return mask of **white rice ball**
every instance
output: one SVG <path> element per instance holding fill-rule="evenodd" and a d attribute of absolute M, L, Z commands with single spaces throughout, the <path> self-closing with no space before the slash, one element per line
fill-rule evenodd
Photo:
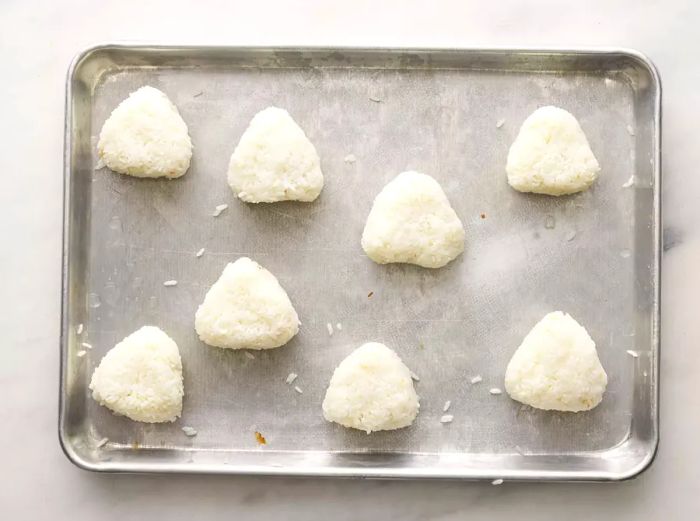
<path fill-rule="evenodd" d="M 607 385 L 607 376 L 599 360 L 595 344 L 585 329 L 569 315 L 556 310 L 548 314 L 531 330 L 513 356 L 507 367 L 505 377 L 505 389 L 513 399 L 539 409 L 577 412 L 592 409 L 600 403 Z"/>
<path fill-rule="evenodd" d="M 157 327 L 151 326 L 144 326 L 121 341 L 106 354 L 94 371 L 89 387 L 95 400 L 118 414 L 123 415 L 133 420 L 147 423 L 170 422 L 175 421 L 181 414 L 184 391 L 183 387 L 182 364 L 177 345 L 169 336 Z"/>
<path fill-rule="evenodd" d="M 576 118 L 564 109 L 551 106 L 547 106 L 538 109 L 526 119 L 509 151 L 506 168 L 509 184 L 518 191 L 560 196 L 583 191 L 590 187 L 597 178 L 600 171 L 600 167 Z"/>
<path fill-rule="evenodd" d="M 323 188 L 324 180 L 320 167 L 320 159 L 312 143 L 286 110 L 274 107 L 269 107 L 256 114 L 241 138 L 231 157 L 228 172 L 228 182 L 233 191 L 242 201 L 252 203 L 293 200 L 309 202 L 315 200 Z"/>
<path fill-rule="evenodd" d="M 411 425 L 419 412 L 419 399 L 414 389 L 410 370 L 403 363 L 396 353 L 381 343 L 370 342 L 358 348 L 342 361 L 333 374 L 322 405 L 324 416 L 328 421 L 367 432 L 398 429 Z"/>
<path fill-rule="evenodd" d="M 418 172 L 409 171 L 400 174 L 383 188 L 375 199 L 364 229 L 361 241 L 363 249 L 372 260 L 380 264 L 391 263 L 408 263 L 430 268 L 438 268 L 444 266 L 463 252 L 465 234 L 461 221 L 451 206 L 443 190 L 436 180 L 429 176 Z"/>
<path fill-rule="evenodd" d="M 249 258 L 243 257 L 226 266 L 222 274 L 207 293 L 195 316 L 195 328 L 201 340 L 210 345 L 223 348 L 238 349 L 269 349 L 284 345 L 298 332 L 300 323 L 296 312 L 287 294 L 274 275 Z"/>
<path fill-rule="evenodd" d="M 163 92 L 150 86 L 145 86 L 132 93 L 116 107 L 102 127 L 97 148 L 100 160 L 113 171 L 137 177 L 159 177 L 176 178 L 182 176 L 189 167 L 193 148 L 188 132 L 188 128 L 175 106 Z"/>

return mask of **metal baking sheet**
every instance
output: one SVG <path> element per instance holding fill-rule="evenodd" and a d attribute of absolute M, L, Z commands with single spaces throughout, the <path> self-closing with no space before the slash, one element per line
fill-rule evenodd
<path fill-rule="evenodd" d="M 637 475 L 653 461 L 658 438 L 658 355 L 660 187 L 660 83 L 653 65 L 638 52 L 614 49 L 574 50 L 460 49 L 456 50 L 235 48 L 108 44 L 85 50 L 72 63 L 67 82 L 65 173 L 65 217 L 60 438 L 68 457 L 83 468 L 104 471 L 187 472 L 408 478 L 412 477 L 525 480 L 618 480 Z M 610 379 L 603 403 L 592 412 L 573 414 L 538 411 L 488 391 L 502 386 L 505 366 L 524 335 L 547 312 L 557 309 L 568 311 L 589 329 Z M 393 177 L 409 168 L 428 173 L 441 183 L 466 229 L 466 253 L 443 269 L 430 270 L 408 265 L 377 266 L 364 255 L 358 241 L 374 196 Z M 202 345 L 192 328 L 194 311 L 227 262 L 248 255 L 272 271 L 286 288 L 302 320 L 301 332 L 284 348 L 248 355 Z M 271 104 L 286 108 L 306 132 L 321 156 L 326 185 L 317 202 L 249 205 L 234 199 L 225 178 L 229 156 L 253 114 Z M 182 419 L 172 424 L 146 425 L 115 416 L 92 400 L 87 386 L 94 366 L 115 343 L 144 324 L 158 325 L 178 342 L 183 361 L 186 394 Z M 195 148 L 190 172 L 175 181 L 135 179 L 96 168 L 95 138 L 111 110 L 132 91 L 147 83 L 168 93 L 187 123 Z M 422 409 L 412 428 L 369 435 L 324 422 L 320 405 L 333 368 L 352 350 L 366 341 L 380 341 L 395 349 L 417 376 Z M 504 171 L 506 154 L 523 120 L 538 106 L 561 105 L 577 116 L 603 169 L 600 178 L 588 192 L 560 198 L 522 194 L 508 188 Z M 452 424 L 439 423 L 446 401 L 451 400 Z M 299 394 L 284 381 L 290 372 L 298 373 Z M 220 217 L 211 217 L 216 205 L 230 205 Z M 192 439 L 183 434 L 185 424 L 199 431 Z M 263 433 L 268 445 L 258 445 L 254 432 Z M 330 337 L 327 324 L 343 326 Z M 177 287 L 163 287 L 167 279 L 178 279 Z M 82 341 L 93 345 L 81 358 Z M 478 374 L 484 382 L 469 383 Z"/>

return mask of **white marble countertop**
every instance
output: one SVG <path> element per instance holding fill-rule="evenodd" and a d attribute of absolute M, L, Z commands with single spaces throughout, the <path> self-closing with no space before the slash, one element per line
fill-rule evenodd
<path fill-rule="evenodd" d="M 700 278 L 694 271 L 700 258 L 699 209 L 700 177 L 695 170 L 700 162 L 696 119 L 700 114 L 700 90 L 695 82 L 700 78 L 700 4 L 690 0 L 616 2 L 607 0 L 567 4 L 553 0 L 526 3 L 515 0 L 431 2 L 366 0 L 289 2 L 181 1 L 176 0 L 99 2 L 80 0 L 22 2 L 8 0 L 0 3 L 0 50 L 3 61 L 0 170 L 6 183 L 0 193 L 4 247 L 0 256 L 0 273 L 4 274 L 0 323 L 4 341 L 0 353 L 1 406 L 3 464 L 0 468 L 0 513 L 4 519 L 210 519 L 253 518 L 340 519 L 546 519 L 557 515 L 571 519 L 700 519 L 700 400 L 694 393 L 695 378 L 700 376 L 700 325 L 693 302 Z M 449 482 L 394 482 L 223 477 L 107 475 L 87 473 L 73 466 L 61 452 L 57 437 L 58 348 L 62 198 L 63 83 L 70 58 L 80 49 L 98 41 L 131 39 L 197 43 L 440 46 L 490 45 L 569 46 L 609 45 L 636 48 L 648 54 L 659 67 L 664 87 L 664 219 L 674 243 L 665 254 L 663 266 L 661 440 L 658 456 L 652 467 L 637 480 L 616 484 L 484 484 Z"/>

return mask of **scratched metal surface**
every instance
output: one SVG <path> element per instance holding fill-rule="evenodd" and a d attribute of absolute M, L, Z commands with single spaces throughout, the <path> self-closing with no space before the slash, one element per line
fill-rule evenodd
<path fill-rule="evenodd" d="M 183 57 L 175 51 L 112 48 L 90 56 L 73 75 L 81 81 L 72 94 L 71 159 L 62 418 L 64 445 L 87 467 L 108 470 L 247 472 L 349 475 L 606 479 L 619 477 L 653 451 L 656 381 L 655 300 L 657 259 L 654 94 L 643 67 L 628 56 L 538 55 L 525 60 L 520 54 L 357 52 L 190 51 Z M 567 310 L 590 331 L 610 380 L 602 405 L 587 414 L 540 412 L 488 391 L 503 386 L 504 367 L 525 333 L 548 311 Z M 363 253 L 358 241 L 374 196 L 393 177 L 408 168 L 427 173 L 439 180 L 466 229 L 466 252 L 444 269 L 429 270 L 407 265 L 376 266 Z M 226 264 L 245 254 L 272 271 L 291 297 L 302 322 L 300 333 L 286 347 L 253 355 L 208 347 L 199 341 L 193 329 L 193 313 Z M 177 341 L 183 361 L 186 393 L 182 420 L 166 425 L 143 425 L 114 415 L 91 400 L 87 386 L 92 369 L 115 343 L 144 324 L 158 325 Z M 253 115 L 270 104 L 288 109 L 319 151 L 326 184 L 317 202 L 247 205 L 234 198 L 225 180 L 230 153 Z M 144 84 L 167 92 L 187 123 L 195 147 L 191 169 L 175 181 L 134 179 L 91 167 L 96 161 L 94 145 L 104 120 L 123 97 Z M 368 435 L 324 422 L 320 406 L 332 369 L 352 350 L 368 340 L 390 345 L 419 377 L 420 413 L 411 429 Z M 521 194 L 507 187 L 504 170 L 505 157 L 522 121 L 536 108 L 552 103 L 576 114 L 603 169 L 599 180 L 588 192 L 561 199 Z M 453 424 L 439 422 L 445 400 L 452 400 Z M 290 372 L 298 373 L 299 394 L 284 380 Z M 75 356 L 81 341 L 95 346 L 82 359 Z M 215 219 L 214 207 L 224 202 L 230 207 Z M 186 424 L 199 433 L 190 439 L 180 429 Z M 267 437 L 265 448 L 256 444 L 255 430 Z M 634 187 L 622 187 L 634 173 L 638 177 Z M 343 325 L 329 337 L 327 323 Z M 74 333 L 78 323 L 86 325 L 81 337 Z M 176 287 L 162 286 L 169 278 L 179 281 Z M 355 164 L 343 161 L 349 153 L 357 157 Z M 640 351 L 636 360 L 625 352 L 631 349 Z M 484 382 L 469 384 L 479 374 Z"/>

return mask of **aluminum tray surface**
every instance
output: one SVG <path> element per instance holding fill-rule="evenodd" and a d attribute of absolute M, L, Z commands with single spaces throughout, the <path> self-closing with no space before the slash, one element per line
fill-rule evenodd
<path fill-rule="evenodd" d="M 616 480 L 636 475 L 652 461 L 658 440 L 658 385 L 660 86 L 654 67 L 637 52 L 620 50 L 477 50 L 282 49 L 105 45 L 84 51 L 72 64 L 67 82 L 65 229 L 60 437 L 67 455 L 80 466 L 95 470 L 347 476 L 567 480 Z M 591 333 L 610 381 L 602 404 L 592 411 L 578 414 L 539 411 L 488 391 L 503 386 L 504 368 L 523 337 L 546 312 L 560 309 L 571 313 Z M 373 198 L 390 179 L 408 169 L 429 173 L 440 182 L 466 229 L 466 252 L 444 269 L 431 270 L 408 265 L 376 265 L 365 256 L 359 241 Z M 273 272 L 289 294 L 302 320 L 301 332 L 285 347 L 252 355 L 209 347 L 199 341 L 193 327 L 194 312 L 226 264 L 245 254 Z M 235 199 L 225 180 L 229 157 L 253 114 L 270 105 L 287 108 L 319 151 L 327 185 L 315 203 L 245 204 Z M 146 323 L 160 326 L 178 343 L 183 361 L 186 393 L 182 418 L 173 424 L 145 425 L 114 415 L 91 399 L 88 385 L 93 368 L 114 344 Z M 114 106 L 141 85 L 153 85 L 168 94 L 188 124 L 195 149 L 190 171 L 177 181 L 136 179 L 95 168 L 97 135 Z M 390 345 L 419 377 L 420 413 L 412 428 L 368 435 L 325 422 L 320 407 L 333 368 L 352 350 L 368 340 Z M 602 167 L 600 178 L 587 192 L 560 198 L 518 193 L 507 185 L 504 168 L 507 152 L 524 118 L 543 104 L 563 107 L 577 116 Z M 445 401 L 450 400 L 453 423 L 440 423 Z M 284 381 L 294 371 L 302 395 Z M 230 205 L 218 218 L 211 215 L 219 204 Z M 183 425 L 197 429 L 196 437 L 184 436 Z M 268 440 L 264 447 L 256 442 L 256 430 Z M 162 285 L 169 278 L 179 281 L 175 288 Z"/>

